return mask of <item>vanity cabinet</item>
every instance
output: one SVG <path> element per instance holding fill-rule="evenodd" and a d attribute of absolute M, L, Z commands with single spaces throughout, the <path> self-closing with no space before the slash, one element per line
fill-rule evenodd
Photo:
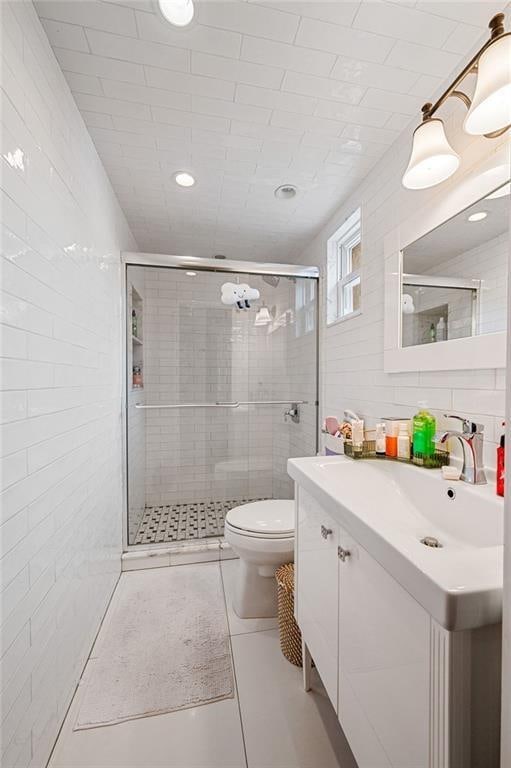
<path fill-rule="evenodd" d="M 340 545 L 351 554 L 343 561 L 339 560 L 338 588 L 339 592 L 338 631 L 339 653 L 338 716 L 360 768 L 371 766 L 375 768 L 428 768 L 429 666 L 429 616 L 407 592 L 361 547 L 348 534 L 340 535 Z"/>
<path fill-rule="evenodd" d="M 339 527 L 316 503 L 314 499 L 304 491 L 300 491 L 300 504 L 298 505 L 296 530 L 299 543 L 299 566 L 295 592 L 299 598 L 295 605 L 297 620 L 307 641 L 307 646 L 321 674 L 322 680 L 329 697 L 337 712 L 338 664 L 338 592 L 336 587 L 338 576 L 338 560 L 337 549 L 339 541 Z"/>
<path fill-rule="evenodd" d="M 298 485 L 296 491 L 295 611 L 305 645 L 315 663 L 360 768 L 498 768 L 498 733 L 499 665 L 487 663 L 500 652 L 500 626 L 493 625 L 472 631 L 449 632 L 439 625 L 417 601 L 341 526 L 328 514 L 311 494 Z"/>

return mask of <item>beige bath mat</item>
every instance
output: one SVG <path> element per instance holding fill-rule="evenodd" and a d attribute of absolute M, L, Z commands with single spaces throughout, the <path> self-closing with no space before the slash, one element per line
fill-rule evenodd
<path fill-rule="evenodd" d="M 85 692 L 74 730 L 110 725 L 129 720 L 196 706 L 233 696 L 233 677 L 227 621 L 219 563 L 188 565 L 124 573 L 121 577 L 103 626 L 84 674 Z"/>

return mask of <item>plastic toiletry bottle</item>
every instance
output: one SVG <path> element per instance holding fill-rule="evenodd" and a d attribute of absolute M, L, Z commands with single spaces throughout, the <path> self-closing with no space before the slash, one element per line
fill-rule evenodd
<path fill-rule="evenodd" d="M 436 423 L 435 417 L 427 411 L 427 403 L 423 401 L 419 403 L 419 411 L 413 418 L 413 449 L 414 461 L 421 463 L 422 457 L 430 457 L 434 455 L 435 451 L 435 445 Z"/>
<path fill-rule="evenodd" d="M 410 438 L 409 434 L 408 423 L 403 421 L 404 422 L 399 422 L 399 430 L 397 442 L 397 457 L 399 460 L 408 461 L 410 458 Z"/>
<path fill-rule="evenodd" d="M 133 309 L 132 312 L 132 336 L 137 337 L 138 324 L 137 317 L 135 309 Z"/>
<path fill-rule="evenodd" d="M 378 423 L 376 426 L 375 442 L 375 446 L 376 456 L 381 458 L 386 456 L 385 423 Z"/>
<path fill-rule="evenodd" d="M 505 493 L 505 435 L 502 433 L 500 440 L 500 444 L 497 450 L 497 468 L 496 491 L 498 495 L 503 497 Z M 504 427 L 505 422 L 503 424 Z"/>
<path fill-rule="evenodd" d="M 133 388 L 142 388 L 143 384 L 142 374 L 142 370 L 140 366 L 133 366 L 133 380 L 132 384 Z"/>
<path fill-rule="evenodd" d="M 437 338 L 436 333 L 436 328 L 434 324 L 435 323 L 431 323 L 429 334 L 430 343 L 431 342 L 436 342 Z"/>
<path fill-rule="evenodd" d="M 446 326 L 445 321 L 443 317 L 441 317 L 438 322 L 436 326 L 436 341 L 446 341 Z"/>
<path fill-rule="evenodd" d="M 399 422 L 395 420 L 389 420 L 386 425 L 386 435 L 385 439 L 386 447 L 386 456 L 392 458 L 397 458 L 397 444 L 398 432 L 399 428 L 398 426 Z"/>
<path fill-rule="evenodd" d="M 361 420 L 352 420 L 352 437 L 353 453 L 358 455 L 362 454 L 363 450 L 364 434 L 364 421 L 360 419 Z"/>

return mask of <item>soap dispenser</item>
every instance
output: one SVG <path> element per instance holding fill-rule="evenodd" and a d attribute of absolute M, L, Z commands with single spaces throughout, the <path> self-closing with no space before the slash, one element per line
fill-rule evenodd
<path fill-rule="evenodd" d="M 423 401 L 419 403 L 419 410 L 413 419 L 413 455 L 418 458 L 434 456 L 435 451 L 435 445 L 436 423 L 435 417 L 427 411 L 427 403 Z"/>

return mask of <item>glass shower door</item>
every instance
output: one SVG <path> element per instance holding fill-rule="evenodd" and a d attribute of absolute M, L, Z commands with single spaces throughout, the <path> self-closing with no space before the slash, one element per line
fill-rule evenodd
<path fill-rule="evenodd" d="M 128 425 L 135 411 L 143 410 L 145 445 L 145 504 L 142 519 L 129 526 L 129 542 L 135 544 L 152 544 L 205 538 L 222 534 L 226 502 L 246 498 L 248 487 L 247 413 L 235 405 L 238 400 L 247 400 L 248 388 L 246 345 L 232 309 L 228 310 L 221 302 L 221 286 L 226 280 L 222 273 L 208 272 L 187 273 L 181 270 L 151 267 L 128 267 L 128 287 L 132 278 L 136 278 L 144 297 L 144 335 L 143 394 L 134 410 L 128 409 Z"/>
<path fill-rule="evenodd" d="M 288 457 L 316 452 L 316 280 L 209 271 L 189 272 L 173 268 L 131 266 L 127 268 L 128 312 L 135 296 L 138 326 L 143 329 L 143 338 L 132 355 L 133 339 L 128 342 L 128 392 L 127 415 L 128 451 L 128 544 L 160 544 L 222 536 L 225 513 L 232 507 L 255 499 L 292 497 L 292 485 L 285 470 Z M 258 291 L 260 297 L 242 309 L 222 303 L 222 286 L 226 283 L 247 283 Z M 307 401 L 299 404 L 300 420 L 294 421 L 284 415 L 294 401 Z M 140 367 L 144 387 L 134 387 L 131 366 Z"/>

